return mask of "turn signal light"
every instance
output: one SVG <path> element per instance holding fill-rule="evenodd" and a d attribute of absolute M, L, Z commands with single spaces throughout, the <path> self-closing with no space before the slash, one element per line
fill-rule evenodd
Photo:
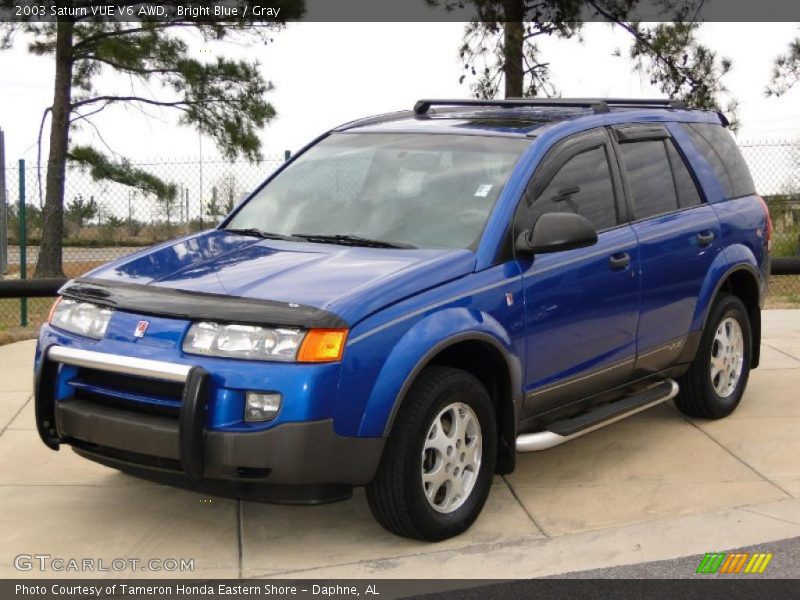
<path fill-rule="evenodd" d="M 341 360 L 343 353 L 348 331 L 347 329 L 312 329 L 307 332 L 297 356 L 297 362 L 331 362 Z"/>
<path fill-rule="evenodd" d="M 58 296 L 51 307 L 47 318 L 47 324 L 52 323 L 53 318 L 54 314 L 62 299 L 62 297 Z"/>

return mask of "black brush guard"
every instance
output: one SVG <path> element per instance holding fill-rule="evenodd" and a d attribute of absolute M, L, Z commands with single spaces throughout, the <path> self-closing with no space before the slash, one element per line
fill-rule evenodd
<path fill-rule="evenodd" d="M 210 377 L 209 373 L 201 367 L 195 366 L 190 370 L 185 383 L 179 417 L 179 440 L 180 462 L 183 470 L 189 478 L 196 481 L 202 479 L 205 471 L 204 448 L 206 406 L 208 401 Z M 34 396 L 37 431 L 44 444 L 58 452 L 62 440 L 57 431 L 55 415 L 56 387 L 59 364 L 49 359 L 49 346 L 43 351 L 41 360 L 35 376 L 35 389 Z"/>

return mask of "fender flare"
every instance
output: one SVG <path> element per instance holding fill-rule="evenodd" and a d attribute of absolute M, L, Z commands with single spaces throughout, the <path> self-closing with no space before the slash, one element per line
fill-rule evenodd
<path fill-rule="evenodd" d="M 688 337 L 686 346 L 678 362 L 688 363 L 694 360 L 702 334 L 706 327 L 711 308 L 718 296 L 723 286 L 734 273 L 741 271 L 747 272 L 753 279 L 760 290 L 761 286 L 759 272 L 753 255 L 747 250 L 742 257 L 743 261 L 730 265 L 730 261 L 721 253 L 719 260 L 729 264 L 716 279 L 704 302 L 698 304 L 698 309 L 693 320 L 693 327 Z M 751 365 L 754 369 L 758 364 L 760 357 L 760 343 L 761 329 L 759 312 L 755 315 L 750 314 L 752 333 L 752 350 Z M 707 277 L 707 282 L 710 282 L 714 268 L 713 264 Z"/>
<path fill-rule="evenodd" d="M 438 311 L 427 316 L 405 332 L 385 361 L 372 389 L 369 399 L 366 404 L 359 435 L 381 435 L 385 437 L 390 434 L 397 415 L 411 386 L 421 371 L 440 353 L 450 347 L 466 341 L 476 341 L 488 344 L 501 356 L 508 370 L 512 404 L 515 418 L 520 413 L 523 394 L 521 361 L 514 352 L 510 337 L 505 329 L 492 317 L 485 312 L 467 309 L 463 307 L 453 307 Z M 374 401 L 382 396 L 390 399 L 391 407 L 386 415 L 381 432 L 364 432 L 365 422 L 375 423 L 376 416 L 382 418 L 387 402 Z M 435 332 L 446 329 L 452 332 L 444 338 L 435 338 Z M 408 347 L 418 348 L 411 357 L 403 354 Z M 398 369 L 402 374 L 402 383 L 397 384 Z M 440 327 L 429 327 L 434 320 Z"/>
<path fill-rule="evenodd" d="M 758 286 L 759 281 L 758 272 L 753 266 L 746 263 L 741 263 L 731 267 L 726 271 L 723 274 L 716 283 L 713 291 L 709 298 L 711 299 L 704 308 L 704 313 L 701 327 L 701 331 L 705 329 L 710 311 L 711 307 L 719 294 L 722 287 L 732 274 L 739 271 L 747 271 L 753 278 Z"/>
<path fill-rule="evenodd" d="M 429 365 L 433 358 L 446 349 L 464 341 L 477 341 L 489 343 L 499 354 L 505 362 L 510 376 L 510 387 L 512 391 L 512 405 L 514 409 L 514 422 L 516 426 L 517 418 L 521 411 L 522 393 L 514 394 L 514 390 L 518 387 L 521 391 L 521 368 L 518 361 L 511 360 L 506 348 L 492 336 L 485 332 L 464 332 L 450 337 L 438 343 L 429 349 L 422 357 L 407 376 L 400 388 L 389 416 L 384 431 L 385 436 L 389 436 L 398 412 L 410 388 L 422 370 Z M 514 384 L 519 382 L 519 386 Z"/>

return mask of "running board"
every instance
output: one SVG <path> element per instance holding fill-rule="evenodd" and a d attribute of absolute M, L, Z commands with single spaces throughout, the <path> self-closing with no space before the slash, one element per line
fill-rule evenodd
<path fill-rule="evenodd" d="M 520 435 L 516 440 L 516 450 L 520 452 L 529 452 L 545 450 L 559 445 L 639 413 L 674 398 L 679 390 L 678 383 L 671 379 L 667 379 L 640 392 L 611 403 L 606 404 L 577 416 L 550 424 L 548 430 Z"/>

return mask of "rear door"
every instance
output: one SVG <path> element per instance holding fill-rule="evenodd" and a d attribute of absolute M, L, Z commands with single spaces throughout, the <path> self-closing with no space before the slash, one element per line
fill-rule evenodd
<path fill-rule="evenodd" d="M 633 228 L 639 243 L 641 280 L 641 305 L 637 339 L 636 377 L 663 369 L 675 362 L 686 344 L 701 287 L 714 257 L 721 251 L 719 222 L 713 209 L 704 201 L 694 178 L 678 146 L 664 127 L 658 124 L 638 124 L 617 127 L 612 130 Z"/>
<path fill-rule="evenodd" d="M 638 309 L 638 252 L 635 234 L 625 220 L 625 208 L 621 185 L 607 131 L 601 128 L 567 138 L 550 150 L 534 174 L 514 219 L 515 236 L 534 225 L 541 215 L 548 212 L 575 212 L 587 218 L 598 231 L 598 244 L 589 247 L 519 259 L 523 280 L 526 314 L 527 348 L 525 417 L 543 414 L 627 381 L 633 370 Z"/>

